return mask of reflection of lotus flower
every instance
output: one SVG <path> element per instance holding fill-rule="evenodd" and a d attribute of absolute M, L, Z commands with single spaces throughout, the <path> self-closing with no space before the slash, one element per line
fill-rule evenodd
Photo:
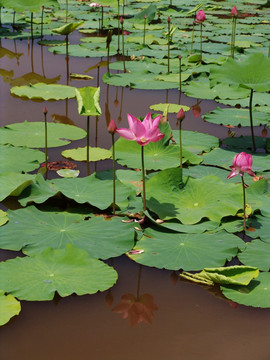
<path fill-rule="evenodd" d="M 129 318 L 130 327 L 132 327 L 141 322 L 145 322 L 151 324 L 154 316 L 153 311 L 158 309 L 157 305 L 154 302 L 153 296 L 149 294 L 143 294 L 137 298 L 131 294 L 124 294 L 120 303 L 113 308 L 112 311 L 118 313 L 123 313 L 123 319 Z"/>
<path fill-rule="evenodd" d="M 239 174 L 241 177 L 245 173 L 249 174 L 251 176 L 255 176 L 255 174 L 252 170 L 251 171 L 253 159 L 252 161 L 252 155 L 244 152 L 242 152 L 238 154 L 233 158 L 233 165 L 229 167 L 232 169 L 232 170 L 228 176 L 227 178 L 229 179 Z"/>
<path fill-rule="evenodd" d="M 196 117 L 200 116 L 201 112 L 201 109 L 199 105 L 197 104 L 196 104 L 192 106 L 192 112 L 194 117 Z"/>
<path fill-rule="evenodd" d="M 196 16 L 196 21 L 197 23 L 201 23 L 205 21 L 206 17 L 204 12 L 203 10 L 199 10 Z"/>
<path fill-rule="evenodd" d="M 158 116 L 152 120 L 151 116 L 150 111 L 145 117 L 142 123 L 140 120 L 129 114 L 127 114 L 128 121 L 130 129 L 120 128 L 116 130 L 118 134 L 128 140 L 136 140 L 138 144 L 143 146 L 148 144 L 150 142 L 156 142 L 160 140 L 164 137 L 164 134 L 160 132 L 158 127 L 161 116 Z"/>

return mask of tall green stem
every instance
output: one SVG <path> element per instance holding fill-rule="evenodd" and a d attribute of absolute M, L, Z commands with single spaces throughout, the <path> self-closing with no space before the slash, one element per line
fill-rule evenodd
<path fill-rule="evenodd" d="M 246 229 L 246 196 L 245 189 L 244 176 L 241 176 L 242 183 L 243 193 L 243 228 L 245 232 Z"/>
<path fill-rule="evenodd" d="M 87 171 L 88 175 L 90 175 L 90 171 L 89 158 L 89 154 L 90 138 L 90 116 L 87 116 L 87 145 L 86 150 L 87 150 L 86 154 L 87 160 Z"/>
<path fill-rule="evenodd" d="M 202 23 L 200 23 L 200 63 L 202 63 Z"/>
<path fill-rule="evenodd" d="M 168 73 L 170 73 L 170 18 L 168 18 Z"/>
<path fill-rule="evenodd" d="M 113 165 L 113 215 L 115 215 L 115 211 L 116 195 L 116 188 L 115 179 L 116 181 L 115 172 L 115 145 L 114 134 L 112 134 L 112 149 Z"/>
<path fill-rule="evenodd" d="M 145 174 L 144 157 L 144 146 L 141 146 L 141 156 L 142 170 L 142 174 L 143 196 L 143 210 L 146 211 L 146 198 L 145 181 Z"/>
<path fill-rule="evenodd" d="M 68 0 L 66 0 L 66 17 L 65 21 L 67 24 L 68 12 Z"/>
<path fill-rule="evenodd" d="M 194 35 L 195 25 L 195 21 L 193 21 L 193 25 L 192 32 L 191 42 L 190 55 L 192 54 L 193 50 Z"/>
<path fill-rule="evenodd" d="M 183 165 L 182 160 L 182 122 L 180 119 L 179 124 L 179 139 L 180 155 L 180 179 L 181 185 L 183 181 L 182 174 L 182 169 Z"/>
<path fill-rule="evenodd" d="M 31 25 L 30 23 L 31 29 L 31 39 L 33 39 L 33 12 L 31 12 Z"/>
<path fill-rule="evenodd" d="M 122 22 L 122 48 L 123 64 L 123 69 L 125 73 L 126 71 L 125 62 L 125 58 L 124 43 L 124 35 L 123 24 L 123 20 Z"/>
<path fill-rule="evenodd" d="M 146 29 L 146 21 L 147 17 L 145 15 L 144 20 L 144 26 L 143 41 L 143 45 L 145 45 L 145 41 Z"/>
<path fill-rule="evenodd" d="M 253 124 L 252 107 L 253 91 L 253 89 L 251 89 L 249 105 L 250 124 L 251 128 L 251 134 L 252 138 L 253 150 L 255 153 L 256 149 L 255 139 L 254 132 Z"/>
<path fill-rule="evenodd" d="M 235 44 L 236 28 L 236 19 L 235 15 L 232 19 L 232 28 L 231 45 L 231 54 L 232 58 L 234 58 Z"/>
<path fill-rule="evenodd" d="M 46 178 L 47 180 L 48 164 L 48 159 L 47 161 L 48 156 L 48 152 L 47 137 L 47 111 L 44 112 L 44 116 L 45 132 L 45 162 L 46 174 Z"/>
<path fill-rule="evenodd" d="M 118 28 L 117 32 L 118 36 L 118 43 L 117 54 L 119 54 L 120 48 L 120 7 L 119 0 L 117 0 L 118 8 L 117 18 L 118 20 Z"/>
<path fill-rule="evenodd" d="M 41 41 L 43 38 L 43 27 L 44 13 L 44 6 L 42 6 L 41 9 Z"/>

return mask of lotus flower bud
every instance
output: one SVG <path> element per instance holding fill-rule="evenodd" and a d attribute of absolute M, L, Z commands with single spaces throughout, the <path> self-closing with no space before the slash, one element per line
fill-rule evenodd
<path fill-rule="evenodd" d="M 47 108 L 45 107 L 44 106 L 43 111 L 43 112 L 45 116 L 48 112 Z"/>
<path fill-rule="evenodd" d="M 237 6 L 233 6 L 232 11 L 231 9 L 231 14 L 233 17 L 237 17 L 238 13 L 238 11 L 236 7 Z"/>
<path fill-rule="evenodd" d="M 183 121 L 185 117 L 185 113 L 182 107 L 177 114 L 177 120 L 179 121 Z"/>
<path fill-rule="evenodd" d="M 124 20 L 122 16 L 120 18 L 120 23 L 123 24 L 124 22 Z"/>
<path fill-rule="evenodd" d="M 108 127 L 108 132 L 113 135 L 115 134 L 117 127 L 115 122 L 112 118 L 111 120 Z"/>
<path fill-rule="evenodd" d="M 203 10 L 199 10 L 196 16 L 196 22 L 198 23 L 202 23 L 204 22 L 206 18 L 205 14 Z"/>

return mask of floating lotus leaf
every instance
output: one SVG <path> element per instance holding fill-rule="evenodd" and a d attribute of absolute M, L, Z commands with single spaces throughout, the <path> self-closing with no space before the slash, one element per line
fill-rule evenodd
<path fill-rule="evenodd" d="M 39 164 L 45 160 L 45 155 L 43 152 L 26 148 L 22 148 L 10 146 L 4 146 L 0 145 L 1 160 L 0 165 L 0 173 L 9 172 L 29 172 L 39 168 Z"/>
<path fill-rule="evenodd" d="M 249 187 L 246 192 L 247 196 L 247 201 L 248 203 L 251 207 L 253 211 L 257 210 L 259 209 L 262 215 L 270 217 L 270 194 L 269 187 L 270 183 L 269 179 L 262 179 L 262 180 L 255 182 L 252 183 Z"/>
<path fill-rule="evenodd" d="M 248 221 L 248 230 L 247 235 L 253 238 L 258 238 L 258 237 L 263 241 L 269 243 L 270 243 L 270 218 L 259 215 L 256 215 L 256 217 L 250 218 Z"/>
<path fill-rule="evenodd" d="M 269 105 L 270 103 L 270 94 L 268 93 L 256 93 L 256 91 L 253 95 L 253 100 L 252 102 L 254 106 L 257 105 L 263 106 L 265 105 Z M 246 98 L 240 98 L 236 100 L 218 100 L 218 102 L 224 104 L 232 106 L 240 105 L 242 107 L 248 107 L 249 105 L 249 97 L 244 97 Z"/>
<path fill-rule="evenodd" d="M 269 271 L 270 267 L 270 243 L 267 243 L 257 239 L 247 243 L 246 242 L 246 247 L 243 251 L 243 252 L 238 255 L 239 260 L 244 264 L 258 267 L 261 270 L 265 271 Z"/>
<path fill-rule="evenodd" d="M 85 87 L 83 88 L 75 89 L 76 96 L 78 104 L 78 112 L 80 115 L 89 116 L 96 116 L 101 115 L 102 112 L 99 104 L 100 92 L 100 87 L 97 88 L 93 87 Z"/>
<path fill-rule="evenodd" d="M 134 19 L 136 23 L 140 21 L 144 21 L 145 17 L 149 23 L 154 19 L 157 11 L 157 6 L 154 4 L 150 4 L 148 7 L 141 11 L 136 14 L 133 19 Z"/>
<path fill-rule="evenodd" d="M 39 11 L 42 6 L 50 7 L 51 6 L 55 7 L 59 7 L 58 1 L 56 0 L 34 0 L 36 1 L 28 0 L 1 0 L 1 6 L 2 6 L 13 9 L 18 12 L 30 11 L 33 12 Z"/>
<path fill-rule="evenodd" d="M 225 150 L 220 148 L 217 148 L 210 152 L 211 153 L 204 154 L 203 159 L 203 164 L 212 165 L 223 167 L 229 169 L 229 165 L 231 167 L 234 156 L 239 152 Z M 261 153 L 255 153 L 257 154 L 252 154 L 253 161 L 253 165 L 252 167 L 253 171 L 266 171 L 270 169 L 270 155 L 265 154 Z"/>
<path fill-rule="evenodd" d="M 155 170 L 164 169 L 175 166 L 179 165 L 179 154 L 180 150 L 178 145 L 165 145 L 162 141 L 150 143 L 144 147 L 144 154 L 145 168 L 148 170 Z M 115 144 L 115 149 L 117 161 L 122 165 L 125 165 L 131 168 L 141 168 L 141 160 L 140 156 L 141 152 L 141 146 L 135 142 L 127 140 L 123 138 L 119 138 Z M 201 158 L 185 149 L 183 149 L 183 163 L 187 162 L 191 164 L 198 164 L 201 162 Z"/>
<path fill-rule="evenodd" d="M 25 254 L 30 255 L 39 253 L 48 247 L 55 248 L 64 248 L 67 242 L 87 251 L 92 257 L 104 259 L 119 256 L 131 249 L 134 244 L 134 223 L 124 223 L 121 219 L 116 217 L 107 219 L 102 216 L 93 217 L 88 220 L 83 220 L 83 216 L 79 214 L 73 214 L 65 212 L 60 213 L 52 212 L 43 212 L 37 209 L 33 205 L 26 208 L 13 211 L 8 210 L 9 222 L 1 228 L 0 241 L 0 245 L 2 249 L 18 250 L 21 249 Z"/>
<path fill-rule="evenodd" d="M 57 39 L 49 40 L 45 39 L 45 40 L 38 41 L 38 44 L 44 46 L 57 46 L 66 44 L 66 41 L 64 40 L 55 40 Z"/>
<path fill-rule="evenodd" d="M 205 121 L 216 124 L 238 126 L 238 125 L 245 126 L 249 126 L 250 122 L 249 109 L 221 108 L 217 107 L 217 108 L 209 113 L 203 115 L 202 117 Z M 252 114 L 253 114 L 253 125 L 258 126 L 269 123 L 269 119 L 268 115 L 258 111 L 254 110 Z"/>
<path fill-rule="evenodd" d="M 6 197 L 11 196 L 19 196 L 22 191 L 34 181 L 35 176 L 33 175 L 14 173 L 10 172 L 12 173 L 7 173 L 0 175 L 0 201 L 4 200 Z"/>
<path fill-rule="evenodd" d="M 193 274 L 185 272 L 182 273 L 181 276 L 187 279 L 192 281 L 199 282 L 209 285 L 213 285 L 216 283 L 220 284 L 239 285 L 248 285 L 252 279 L 258 277 L 259 273 L 259 269 L 254 267 L 248 266 L 228 266 L 230 267 L 211 268 L 207 268 L 203 269 L 200 273 Z"/>
<path fill-rule="evenodd" d="M 201 219 L 206 218 L 213 221 L 220 221 L 223 216 L 235 215 L 242 206 L 242 196 L 241 186 L 223 182 L 215 176 L 208 176 L 199 179 L 185 178 L 181 189 L 180 168 L 165 169 L 151 178 L 146 184 L 147 207 L 158 215 L 160 219 L 167 220 L 176 218 L 184 224 L 193 224 L 198 223 Z"/>
<path fill-rule="evenodd" d="M 196 154 L 200 154 L 204 152 L 208 152 L 214 148 L 219 146 L 219 140 L 217 137 L 207 134 L 201 133 L 194 131 L 183 131 L 182 129 L 182 144 L 185 149 Z M 172 132 L 175 140 L 178 145 L 179 143 L 179 131 L 177 130 L 173 130 Z"/>
<path fill-rule="evenodd" d="M 38 83 L 33 85 L 32 84 L 24 86 L 16 86 L 10 89 L 11 94 L 20 97 L 31 99 L 41 99 L 45 101 L 52 100 L 61 100 L 69 98 L 75 98 L 75 88 L 70 86 L 57 84 L 50 84 Z"/>
<path fill-rule="evenodd" d="M 242 136 L 238 137 L 232 137 L 222 140 L 223 143 L 226 144 L 228 149 L 231 150 L 236 150 L 240 152 L 243 151 L 247 151 L 247 150 L 251 151 L 252 147 L 252 140 L 251 136 Z M 260 148 L 265 149 L 267 145 L 267 138 L 256 136 L 255 139 L 256 144 L 257 148 Z"/>
<path fill-rule="evenodd" d="M 155 80 L 164 81 L 176 83 L 176 87 L 179 87 L 179 74 L 174 74 L 176 73 L 170 74 L 172 73 L 168 74 L 163 74 L 156 76 Z M 183 82 L 190 78 L 192 75 L 192 73 L 191 72 L 187 73 L 183 72 L 181 74 L 181 82 Z"/>
<path fill-rule="evenodd" d="M 145 44 L 149 45 L 154 44 L 167 44 L 167 40 L 153 35 L 154 34 L 147 34 L 145 37 Z M 139 35 L 141 36 L 130 36 L 125 40 L 129 43 L 132 43 L 143 44 L 143 39 L 144 41 L 143 35 Z"/>
<path fill-rule="evenodd" d="M 134 250 L 144 250 L 139 254 L 133 255 L 127 254 L 131 259 L 143 265 L 152 266 L 159 268 L 165 268 L 171 270 L 177 270 L 181 269 L 191 271 L 201 270 L 206 267 L 212 267 L 223 266 L 225 262 L 237 254 L 239 248 L 243 247 L 243 243 L 241 239 L 234 235 L 223 232 L 211 234 L 184 234 L 162 231 L 158 231 L 153 229 L 147 228 L 144 233 L 143 237 L 136 243 Z"/>
<path fill-rule="evenodd" d="M 248 286 L 222 286 L 221 289 L 224 296 L 233 301 L 243 305 L 264 308 L 270 308 L 270 272 L 263 272 L 254 280 L 252 280 Z"/>
<path fill-rule="evenodd" d="M 104 210 L 111 206 L 113 200 L 112 181 L 105 179 L 101 180 L 96 173 L 89 176 L 83 178 L 63 179 L 55 179 L 50 182 L 63 194 L 67 197 L 74 200 L 78 203 L 88 203 L 100 209 Z M 118 180 L 116 180 L 116 204 L 120 207 L 126 207 L 128 203 L 128 197 L 134 194 L 134 190 L 132 190 L 128 187 Z"/>
<path fill-rule="evenodd" d="M 89 147 L 89 161 L 98 161 L 108 159 L 112 157 L 112 153 L 109 150 L 97 147 Z M 65 150 L 61 153 L 63 157 L 75 160 L 76 161 L 87 161 L 86 147 L 82 148 L 78 147 L 80 148 L 74 149 Z"/>
<path fill-rule="evenodd" d="M 6 295 L 5 296 L 4 291 L 0 290 L 0 306 L 1 310 L 0 315 L 0 326 L 4 325 L 6 323 L 14 316 L 19 314 L 21 309 L 21 307 L 20 302 L 15 299 L 12 295 Z"/>
<path fill-rule="evenodd" d="M 67 35 L 71 33 L 85 22 L 82 22 L 84 21 L 77 23 L 68 23 L 58 28 L 52 29 L 51 31 L 60 35 Z"/>
<path fill-rule="evenodd" d="M 55 186 L 48 181 L 45 180 L 41 174 L 38 174 L 34 180 L 33 178 L 33 183 L 32 183 L 23 190 L 20 196 L 19 201 L 22 206 L 26 206 L 29 202 L 34 202 L 39 204 L 44 202 L 51 197 L 52 197 L 57 194 L 58 190 Z"/>
<path fill-rule="evenodd" d="M 156 104 L 149 106 L 149 108 L 155 111 L 160 111 L 164 113 L 165 109 L 168 113 L 175 113 L 177 114 L 180 110 L 181 108 L 186 112 L 190 110 L 190 107 L 183 105 L 174 104 L 168 103 L 158 103 L 160 104 Z"/>
<path fill-rule="evenodd" d="M 0 286 L 7 292 L 22 300 L 37 301 L 52 300 L 56 291 L 61 297 L 65 297 L 74 293 L 78 295 L 92 294 L 98 291 L 104 291 L 114 285 L 117 279 L 117 274 L 115 270 L 99 260 L 90 257 L 86 251 L 75 247 L 71 244 L 67 244 L 64 249 L 56 249 L 46 248 L 43 252 L 32 257 L 18 257 L 14 259 L 8 260 L 0 264 Z"/>
<path fill-rule="evenodd" d="M 22 123 L 16 123 L 8 125 L 4 127 L 0 128 L 0 144 L 11 144 L 17 146 L 25 146 L 33 148 L 45 148 L 45 136 L 44 134 L 45 130 L 43 122 L 29 122 L 25 121 Z M 47 123 L 48 139 L 48 147 L 56 147 L 65 145 L 70 143 L 69 139 L 70 140 L 76 140 L 84 138 L 86 136 L 86 132 L 82 129 L 78 127 L 64 124 L 56 123 Z"/>
<path fill-rule="evenodd" d="M 94 79 L 93 77 L 85 74 L 79 74 L 71 73 L 70 76 L 71 79 L 80 80 L 90 80 Z"/>
<path fill-rule="evenodd" d="M 0 211 L 0 226 L 4 225 L 7 221 L 8 222 L 9 219 L 5 211 L 1 210 Z"/>
<path fill-rule="evenodd" d="M 61 177 L 67 178 L 71 178 L 78 177 L 80 172 L 79 170 L 65 169 L 59 169 L 61 170 L 57 170 L 57 174 Z"/>
<path fill-rule="evenodd" d="M 228 83 L 231 84 L 240 85 L 245 88 L 254 90 L 259 92 L 270 91 L 270 58 L 266 57 L 261 53 L 255 53 L 248 56 L 242 61 L 240 62 L 230 58 L 222 65 L 218 68 L 216 67 L 211 70 L 210 75 L 210 79 L 214 82 Z"/>

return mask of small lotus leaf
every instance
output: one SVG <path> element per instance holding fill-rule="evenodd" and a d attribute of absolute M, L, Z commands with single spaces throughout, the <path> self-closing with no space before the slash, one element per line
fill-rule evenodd
<path fill-rule="evenodd" d="M 13 211 L 8 210 L 9 222 L 1 228 L 0 241 L 1 249 L 18 250 L 22 249 L 25 254 L 30 255 L 39 253 L 48 247 L 57 248 L 63 248 L 67 243 L 71 243 L 76 246 L 87 251 L 92 257 L 104 259 L 119 256 L 131 249 L 134 244 L 134 223 L 123 223 L 119 217 L 105 219 L 101 216 L 94 217 L 87 220 L 83 220 L 83 216 L 79 214 L 73 214 L 65 212 L 60 213 L 52 212 L 43 212 L 37 209 L 33 205 L 26 208 Z"/>
<path fill-rule="evenodd" d="M 46 248 L 43 252 L 32 257 L 18 257 L 14 259 L 8 260 L 0 264 L 0 286 L 7 292 L 22 300 L 36 301 L 53 300 L 56 290 L 61 297 L 65 297 L 74 293 L 78 295 L 92 294 L 98 291 L 104 291 L 113 286 L 117 279 L 117 274 L 115 270 L 99 260 L 90 257 L 85 250 L 77 248 L 71 244 L 67 244 L 65 248 L 61 249 Z"/>
<path fill-rule="evenodd" d="M 224 296 L 233 301 L 243 305 L 264 308 L 270 308 L 270 272 L 263 272 L 254 280 L 252 280 L 248 286 L 222 286 L 221 289 Z"/>
<path fill-rule="evenodd" d="M 89 161 L 98 161 L 108 159 L 112 157 L 112 153 L 109 150 L 97 147 L 89 147 Z M 76 161 L 87 161 L 87 158 L 86 147 L 82 148 L 80 147 L 76 149 L 71 149 L 65 150 L 61 153 L 63 157 L 75 160 Z"/>
<path fill-rule="evenodd" d="M 38 83 L 33 85 L 32 84 L 24 86 L 16 86 L 10 89 L 11 94 L 20 97 L 31 99 L 41 99 L 46 101 L 49 100 L 61 100 L 69 98 L 75 98 L 75 88 L 70 86 L 57 84 L 52 84 Z"/>
<path fill-rule="evenodd" d="M 102 112 L 99 104 L 100 92 L 100 87 L 97 88 L 93 87 L 82 87 L 84 88 L 75 89 L 76 96 L 78 104 L 78 112 L 80 115 L 89 116 L 96 116 L 101 115 Z"/>
<path fill-rule="evenodd" d="M 1 226 L 8 222 L 9 219 L 5 211 L 1 210 L 0 211 L 0 226 Z"/>
<path fill-rule="evenodd" d="M 1 307 L 0 316 L 0 326 L 4 325 L 5 324 L 14 316 L 19 314 L 21 309 L 21 307 L 20 302 L 15 299 L 12 295 L 6 295 L 5 296 L 4 291 L 0 290 L 0 309 Z"/>
<path fill-rule="evenodd" d="M 33 148 L 45 148 L 45 137 L 44 133 L 45 131 L 43 122 L 31 122 L 23 121 L 25 122 L 11 124 L 0 128 L 0 144 L 11 144 L 17 146 L 25 146 Z M 76 140 L 84 138 L 86 136 L 86 132 L 82 129 L 78 127 L 64 124 L 56 123 L 47 123 L 48 139 L 48 147 L 53 147 L 62 146 L 70 143 L 69 139 L 70 140 Z"/>
<path fill-rule="evenodd" d="M 59 169 L 61 170 L 57 170 L 57 174 L 61 177 L 67 178 L 71 178 L 78 177 L 80 172 L 79 170 L 65 169 Z"/>
<path fill-rule="evenodd" d="M 127 254 L 131 259 L 143 265 L 152 266 L 159 268 L 165 268 L 171 270 L 177 270 L 181 269 L 189 271 L 201 270 L 206 267 L 224 266 L 225 262 L 237 254 L 238 248 L 242 247 L 244 243 L 237 236 L 223 232 L 211 234 L 184 234 L 162 231 L 158 231 L 147 227 L 143 236 L 136 244 L 133 250 L 144 250 L 139 254 L 133 255 Z"/>
<path fill-rule="evenodd" d="M 160 104 L 156 104 L 149 106 L 149 108 L 155 111 L 160 111 L 164 113 L 165 109 L 168 113 L 177 113 L 182 109 L 186 112 L 190 110 L 190 107 L 184 105 L 180 105 L 168 103 L 158 103 Z"/>

